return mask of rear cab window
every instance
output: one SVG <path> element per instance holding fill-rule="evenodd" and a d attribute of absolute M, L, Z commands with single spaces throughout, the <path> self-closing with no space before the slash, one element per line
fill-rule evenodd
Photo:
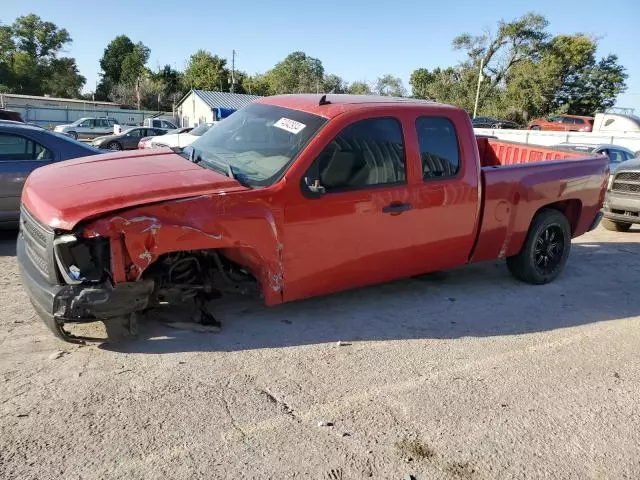
<path fill-rule="evenodd" d="M 460 170 L 460 156 L 458 139 L 454 125 L 449 118 L 437 116 L 421 116 L 416 121 L 416 128 L 420 150 L 423 180 L 429 180 L 456 177 Z"/>

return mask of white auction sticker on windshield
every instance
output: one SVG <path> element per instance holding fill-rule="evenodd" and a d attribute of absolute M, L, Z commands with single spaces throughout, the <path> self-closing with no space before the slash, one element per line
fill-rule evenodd
<path fill-rule="evenodd" d="M 275 123 L 274 122 L 274 126 L 281 129 L 294 134 L 297 134 L 307 126 L 305 124 L 283 117 Z"/>

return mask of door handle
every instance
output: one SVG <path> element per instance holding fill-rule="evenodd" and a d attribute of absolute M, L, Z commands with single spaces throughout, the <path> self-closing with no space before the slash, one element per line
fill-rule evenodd
<path fill-rule="evenodd" d="M 412 205 L 408 203 L 393 203 L 383 208 L 383 213 L 398 214 L 402 213 L 411 209 L 412 209 Z"/>

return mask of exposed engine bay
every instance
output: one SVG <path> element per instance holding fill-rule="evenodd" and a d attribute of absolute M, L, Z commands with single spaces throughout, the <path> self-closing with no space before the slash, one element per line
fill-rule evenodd
<path fill-rule="evenodd" d="M 228 259 L 215 249 L 174 252 L 161 255 L 147 268 L 138 280 L 115 284 L 111 276 L 108 243 L 102 238 L 79 238 L 73 235 L 63 235 L 54 240 L 56 267 L 66 285 L 56 296 L 54 303 L 56 320 L 59 327 L 59 335 L 68 341 L 76 342 L 84 340 L 64 330 L 64 323 L 83 323 L 100 320 L 108 327 L 110 323 L 127 324 L 131 334 L 136 332 L 138 315 L 166 305 L 186 304 L 196 309 L 196 315 L 191 319 L 203 325 L 220 328 L 220 324 L 208 309 L 209 303 L 225 294 L 246 295 L 257 294 L 259 290 L 256 280 L 248 271 Z"/>

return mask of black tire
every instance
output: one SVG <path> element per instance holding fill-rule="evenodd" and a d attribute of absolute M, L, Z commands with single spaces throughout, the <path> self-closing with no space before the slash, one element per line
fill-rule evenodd
<path fill-rule="evenodd" d="M 537 125 L 535 125 L 531 127 L 530 130 L 534 130 L 538 131 L 541 130 L 541 127 Z"/>
<path fill-rule="evenodd" d="M 628 232 L 633 224 L 630 223 L 614 221 L 609 219 L 604 218 L 602 221 L 602 226 L 606 229 L 610 231 L 624 232 Z"/>
<path fill-rule="evenodd" d="M 77 140 L 78 138 L 78 134 L 76 132 L 72 131 L 67 133 L 69 134 L 68 135 L 74 139 Z"/>
<path fill-rule="evenodd" d="M 118 142 L 114 142 L 111 142 L 106 145 L 106 149 L 114 151 L 121 151 L 122 149 L 122 145 Z"/>
<path fill-rule="evenodd" d="M 551 209 L 545 209 L 538 213 L 534 218 L 529 229 L 525 242 L 519 254 L 507 258 L 507 264 L 510 271 L 517 279 L 529 283 L 539 285 L 551 282 L 561 273 L 567 262 L 571 246 L 571 230 L 568 220 L 561 212 Z"/>

